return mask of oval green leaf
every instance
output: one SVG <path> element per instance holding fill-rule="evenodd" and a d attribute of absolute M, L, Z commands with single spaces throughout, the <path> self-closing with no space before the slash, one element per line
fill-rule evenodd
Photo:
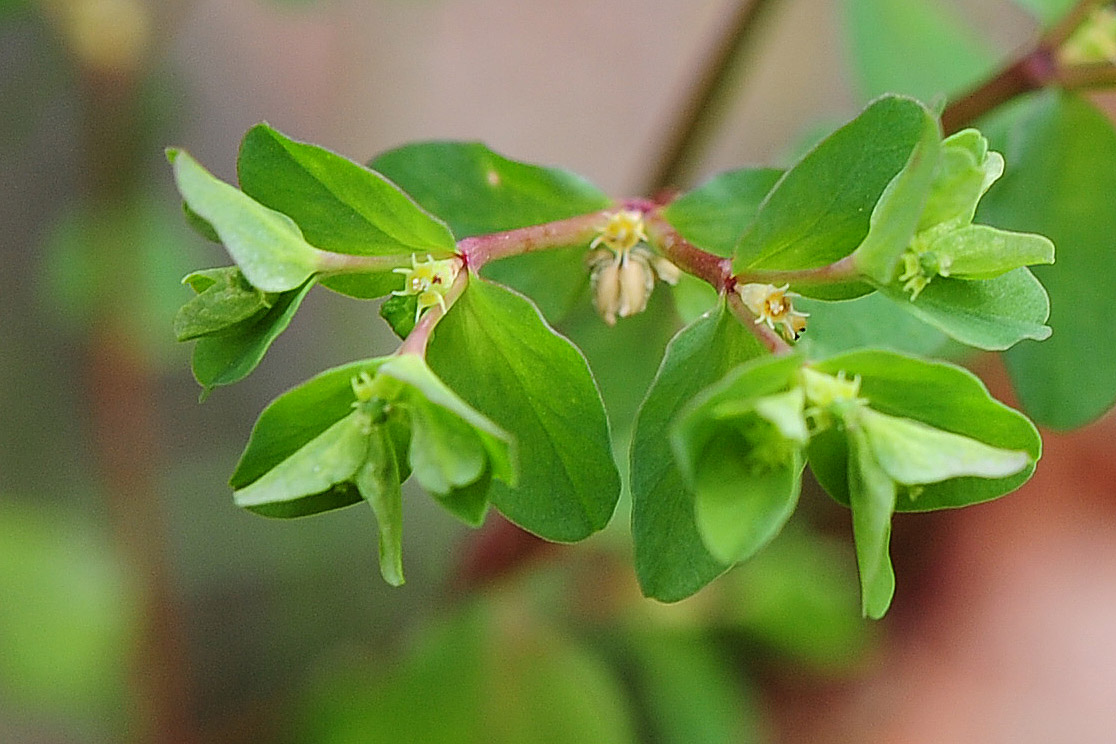
<path fill-rule="evenodd" d="M 310 243 L 320 248 L 340 253 L 362 255 L 427 254 L 442 258 L 455 252 L 455 239 L 445 224 L 428 213 L 398 187 L 378 172 L 321 147 L 292 140 L 265 124 L 258 124 L 247 132 L 242 142 L 237 163 L 238 177 L 243 191 L 259 202 L 292 218 Z M 388 274 L 334 277 L 323 280 L 325 286 L 359 297 L 380 297 L 400 285 L 398 277 Z"/>
<path fill-rule="evenodd" d="M 1004 152 L 1011 168 L 982 201 L 979 216 L 985 221 L 1011 229 L 1039 233 L 1050 237 L 1058 247 L 1058 263 L 1033 269 L 1050 294 L 1052 337 L 1040 344 L 1024 343 L 1007 352 L 1006 363 L 1024 409 L 1042 424 L 1064 429 L 1085 425 L 1116 403 L 1116 274 L 1113 270 L 1113 244 L 1116 233 L 1116 208 L 1112 207 L 1116 186 L 1116 133 L 1110 120 L 1079 95 L 1051 90 L 1028 98 L 993 119 L 988 134 Z"/>
<path fill-rule="evenodd" d="M 572 344 L 554 332 L 527 298 L 474 276 L 466 290 L 439 324 L 430 342 L 427 358 L 431 369 L 462 399 L 516 438 L 520 460 L 518 484 L 493 483 L 491 500 L 503 514 L 520 526 L 549 540 L 577 541 L 603 528 L 611 517 L 619 494 L 620 481 L 611 454 L 608 424 L 598 390 L 583 356 Z"/>
<path fill-rule="evenodd" d="M 264 206 L 246 194 L 214 177 L 184 151 L 168 148 L 167 156 L 172 165 L 178 189 L 192 210 L 211 225 L 244 275 L 252 285 L 265 292 L 281 292 L 295 289 L 308 280 L 318 269 L 321 252 L 305 240 L 297 224 L 287 215 Z"/>
<path fill-rule="evenodd" d="M 874 101 L 856 118 L 821 142 L 780 179 L 761 205 L 754 221 L 739 241 L 735 251 L 734 270 L 740 272 L 750 269 L 792 270 L 823 266 L 849 255 L 868 234 L 870 214 L 890 181 L 904 168 L 917 144 L 936 128 L 936 122 L 923 105 L 910 98 L 887 96 Z"/>
<path fill-rule="evenodd" d="M 819 371 L 835 375 L 842 371 L 849 377 L 860 376 L 860 394 L 873 409 L 885 414 L 918 421 L 938 429 L 974 439 L 997 449 L 1026 452 L 1032 463 L 1016 474 L 1001 478 L 961 477 L 926 485 L 912 499 L 912 493 L 903 494 L 896 506 L 897 511 L 923 511 L 962 506 L 987 501 L 1013 491 L 1029 479 L 1041 454 L 1041 440 L 1035 427 L 1025 416 L 992 398 L 983 383 L 974 374 L 954 365 L 885 351 L 862 350 L 835 357 L 813 365 Z M 811 469 L 822 485 L 836 500 L 847 505 L 850 501 L 847 488 L 848 454 L 843 435 L 831 430 L 812 438 L 808 451 Z"/>
<path fill-rule="evenodd" d="M 689 597 L 730 567 L 714 558 L 706 548 L 695 522 L 694 502 L 671 451 L 669 433 L 679 408 L 739 364 L 766 354 L 753 335 L 728 312 L 722 299 L 716 307 L 678 333 L 668 346 L 664 359 L 638 414 L 631 445 L 630 460 L 632 503 L 632 525 L 636 571 L 643 594 L 661 601 L 672 602 Z"/>
<path fill-rule="evenodd" d="M 973 280 L 935 277 L 913 301 L 910 294 L 894 284 L 879 287 L 879 291 L 909 313 L 964 344 L 982 349 L 997 351 L 1007 349 L 1025 339 L 1044 340 L 1051 336 L 1051 328 L 1045 324 L 1050 312 L 1050 301 L 1043 286 L 1027 268 L 1018 268 L 991 279 Z"/>

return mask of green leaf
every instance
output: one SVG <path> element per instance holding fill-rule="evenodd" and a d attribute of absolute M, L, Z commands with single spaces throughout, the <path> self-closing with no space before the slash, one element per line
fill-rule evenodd
<path fill-rule="evenodd" d="M 861 583 L 862 615 L 874 619 L 881 619 L 890 605 L 895 590 L 895 578 L 889 555 L 891 520 L 896 501 L 896 485 L 873 458 L 864 434 L 852 428 L 849 439 L 850 449 L 848 483 L 853 520 L 853 531 Z"/>
<path fill-rule="evenodd" d="M 994 50 L 974 33 L 949 7 L 936 0 L 845 0 L 845 24 L 854 70 L 864 97 L 870 97 L 886 93 L 903 93 L 928 101 L 958 94 L 978 83 L 991 72 L 998 59 Z"/>
<path fill-rule="evenodd" d="M 417 295 L 391 295 L 382 302 L 379 309 L 379 314 L 389 325 L 399 338 L 406 339 L 410 334 L 417 322 Z"/>
<path fill-rule="evenodd" d="M 383 153 L 372 161 L 370 165 L 402 187 L 427 210 L 445 220 L 458 238 L 513 229 L 569 218 L 607 208 L 612 201 L 592 184 L 569 172 L 510 160 L 479 143 L 435 141 L 413 144 Z M 581 247 L 567 251 L 549 251 L 508 258 L 486 264 L 482 272 L 487 277 L 521 291 L 536 301 L 548 319 L 554 322 L 565 315 L 587 281 Z"/>
<path fill-rule="evenodd" d="M 792 514 L 797 504 L 804 458 L 797 454 L 791 463 L 758 473 L 741 455 L 741 449 L 747 444 L 739 438 L 727 437 L 710 445 L 699 462 L 693 485 L 695 497 L 695 520 L 703 540 L 711 555 L 719 561 L 730 564 L 748 559 L 775 537 Z"/>
<path fill-rule="evenodd" d="M 632 502 L 632 531 L 634 540 L 636 572 L 644 595 L 668 602 L 681 600 L 693 594 L 726 570 L 729 566 L 713 558 L 705 547 L 695 523 L 693 497 L 686 488 L 670 448 L 669 430 L 680 407 L 736 366 L 766 353 L 753 335 L 728 312 L 722 299 L 714 309 L 677 334 L 668 346 L 662 364 L 637 416 L 630 454 Z"/>
<path fill-rule="evenodd" d="M 263 411 L 231 481 L 240 504 L 271 516 L 300 516 L 354 503 L 363 495 L 373 506 L 380 524 L 382 569 L 389 584 L 402 580 L 398 564 L 398 486 L 413 471 L 423 487 L 455 514 L 474 526 L 482 521 L 492 477 L 514 484 L 515 472 L 509 436 L 470 407 L 438 380 L 418 356 L 405 355 L 356 362 L 327 371 L 276 399 Z M 352 380 L 370 376 L 376 397 L 384 395 L 386 419 L 374 420 L 357 402 Z"/>
<path fill-rule="evenodd" d="M 757 744 L 762 741 L 760 721 L 761 713 L 757 698 L 741 679 L 735 662 L 715 640 L 704 635 L 674 628 L 627 627 L 622 638 L 625 668 L 631 670 L 626 676 L 639 699 L 641 711 L 648 718 L 653 736 L 649 735 L 643 740 L 666 744 Z"/>
<path fill-rule="evenodd" d="M 928 249 L 939 256 L 947 256 L 950 261 L 948 268 L 950 276 L 961 278 L 982 279 L 992 278 L 1024 266 L 1055 263 L 1054 244 L 1047 238 L 1041 235 L 1010 232 L 983 225 L 970 225 L 963 228 L 949 232 L 931 242 Z"/>
<path fill-rule="evenodd" d="M 247 131 L 241 146 L 237 166 L 239 180 L 244 192 L 264 205 L 287 215 L 297 223 L 308 241 L 319 248 L 340 253 L 363 255 L 427 254 L 442 258 L 455 252 L 455 240 L 446 225 L 423 210 L 414 200 L 379 173 L 323 148 L 295 141 L 264 124 L 259 124 Z M 325 286 L 359 297 L 381 296 L 399 285 L 399 278 L 387 272 L 375 275 L 334 277 L 323 280 Z"/>
<path fill-rule="evenodd" d="M 234 492 L 234 499 L 237 505 L 267 516 L 285 517 L 300 516 L 323 511 L 323 501 L 328 504 L 327 509 L 351 504 L 351 489 L 335 489 L 351 480 L 369 457 L 369 437 L 365 429 L 365 418 L 355 413 L 351 413 L 331 426 L 249 485 Z"/>
<path fill-rule="evenodd" d="M 1045 323 L 1050 313 L 1050 303 L 1042 284 L 1025 268 L 1018 268 L 992 279 L 972 280 L 937 277 L 914 299 L 897 285 L 881 286 L 880 292 L 919 319 L 937 328 L 961 343 L 987 350 L 1004 350 L 1025 339 L 1043 340 L 1051 336 L 1051 329 Z"/>
<path fill-rule="evenodd" d="M 797 343 L 812 358 L 823 358 L 854 349 L 869 347 L 925 355 L 937 354 L 949 339 L 939 330 L 925 323 L 877 292 L 863 297 L 841 302 L 825 302 L 803 298 L 795 299 L 795 309 L 809 313 L 806 335 Z"/>
<path fill-rule="evenodd" d="M 422 359 L 414 355 L 402 355 L 390 359 L 381 365 L 378 373 L 405 383 L 408 387 L 400 396 L 400 403 L 406 406 L 412 431 L 409 459 L 412 470 L 424 489 L 436 496 L 446 496 L 481 479 L 487 471 L 507 484 L 514 485 L 516 476 L 510 436 L 493 423 L 471 408 L 433 374 Z M 480 515 L 473 515 L 469 521 L 479 522 L 483 516 L 483 508 Z"/>
<path fill-rule="evenodd" d="M 237 490 L 243 489 L 263 476 L 333 425 L 348 416 L 353 410 L 354 394 L 351 381 L 365 372 L 372 376 L 388 357 L 354 362 L 327 370 L 281 395 L 266 406 L 254 426 L 247 445 L 230 479 L 230 485 Z"/>
<path fill-rule="evenodd" d="M 191 209 L 212 225 L 236 263 L 252 285 L 265 292 L 282 292 L 295 289 L 306 282 L 318 269 L 321 253 L 304 239 L 298 225 L 286 215 L 268 208 L 237 189 L 215 178 L 183 150 L 167 149 L 167 157 L 172 164 L 178 189 Z"/>
<path fill-rule="evenodd" d="M 1033 462 L 1027 452 L 995 448 L 973 439 L 937 429 L 913 420 L 886 415 L 868 408 L 861 411 L 857 417 L 874 458 L 894 481 L 907 485 L 929 484 L 963 476 L 987 478 L 1005 478 L 1021 471 Z"/>
<path fill-rule="evenodd" d="M 739 273 L 752 269 L 791 270 L 823 266 L 849 255 L 868 235 L 870 214 L 891 180 L 905 167 L 916 145 L 938 126 L 926 108 L 912 99 L 890 96 L 873 101 L 860 115 L 818 145 L 781 178 L 762 203 L 756 217 L 735 248 L 734 270 Z M 829 296 L 822 287 L 795 288 L 815 296 Z M 864 289 L 848 288 L 839 295 L 845 297 L 864 293 Z"/>
<path fill-rule="evenodd" d="M 250 285 L 235 266 L 192 273 L 183 279 L 183 283 L 192 287 L 198 294 L 179 309 L 174 320 L 174 331 L 178 341 L 186 341 L 225 330 L 267 310 L 275 299 Z"/>
<path fill-rule="evenodd" d="M 1005 162 L 1001 154 L 989 151 L 987 139 L 976 129 L 966 129 L 949 136 L 943 141 L 932 188 L 918 226 L 919 232 L 944 223 L 963 226 L 971 223 L 979 201 L 991 185 L 1003 175 Z"/>
<path fill-rule="evenodd" d="M 910 243 L 920 222 L 933 182 L 941 150 L 938 126 L 935 122 L 932 126 L 925 126 L 904 167 L 888 184 L 872 212 L 867 236 L 852 254 L 860 272 L 882 283 L 890 282 L 900 258 Z"/>
<path fill-rule="evenodd" d="M 427 349 L 430 368 L 465 401 L 515 437 L 520 458 L 518 485 L 493 483 L 492 501 L 510 520 L 546 539 L 576 542 L 604 527 L 613 512 L 619 492 L 619 477 L 611 455 L 608 425 L 600 397 L 583 356 L 573 345 L 554 332 L 526 298 L 473 276 L 466 290 L 439 324 Z"/>
<path fill-rule="evenodd" d="M 900 498 L 896 507 L 898 511 L 923 511 L 962 506 L 991 500 L 1016 489 L 1029 479 L 1041 454 L 1041 440 L 1035 427 L 1026 417 L 992 398 L 978 377 L 957 366 L 889 352 L 862 350 L 835 357 L 812 365 L 816 370 L 833 375 L 843 371 L 848 378 L 860 377 L 860 394 L 874 410 L 884 414 L 914 420 L 944 431 L 970 438 L 1002 450 L 1027 452 L 1033 463 L 1016 474 L 1001 478 L 961 477 L 924 486 L 913 499 L 910 492 Z M 812 438 L 808 451 L 810 468 L 828 493 L 841 503 L 848 504 L 847 476 L 848 456 L 843 436 L 831 430 Z"/>
<path fill-rule="evenodd" d="M 1050 294 L 1052 337 L 1040 344 L 1023 343 L 1009 351 L 1005 361 L 1024 409 L 1041 423 L 1063 429 L 1079 427 L 1106 412 L 1116 401 L 1116 275 L 1112 268 L 1113 249 L 1116 244 L 1116 215 L 1111 196 L 1116 193 L 1116 133 L 1107 117 L 1082 98 L 1072 93 L 1050 91 L 1027 98 L 995 118 L 989 127 L 990 137 L 1003 151 L 1012 168 L 984 199 L 979 213 L 982 220 L 1010 229 L 1045 234 L 1058 246 L 1058 261 L 1054 265 L 1033 270 Z"/>
<path fill-rule="evenodd" d="M 447 222 L 458 238 L 519 228 L 572 217 L 607 208 L 611 202 L 607 196 L 587 181 L 569 172 L 511 160 L 476 142 L 434 141 L 407 145 L 378 155 L 369 165 L 399 185 L 425 208 Z"/>
<path fill-rule="evenodd" d="M 192 209 L 185 200 L 182 204 L 182 209 L 187 223 L 196 233 L 212 242 L 220 243 L 221 239 L 219 235 L 212 225 Z"/>
<path fill-rule="evenodd" d="M 371 433 L 368 444 L 369 448 L 367 459 L 355 474 L 354 482 L 361 495 L 370 505 L 377 521 L 379 533 L 378 548 L 381 575 L 387 583 L 393 586 L 401 586 L 404 582 L 402 563 L 402 504 L 401 481 L 397 454 L 394 450 L 394 442 L 386 429 L 381 428 Z"/>
<path fill-rule="evenodd" d="M 763 357 L 744 365 L 702 393 L 680 413 L 672 435 L 673 452 L 686 482 L 694 494 L 696 523 L 705 545 L 717 560 L 730 564 L 748 559 L 776 535 L 794 510 L 800 486 L 800 476 L 804 461 L 800 451 L 808 439 L 801 388 L 776 393 L 793 383 L 802 360 L 795 356 Z"/>
<path fill-rule="evenodd" d="M 492 481 L 492 470 L 488 467 L 478 479 L 467 485 L 454 488 L 443 494 L 431 493 L 434 499 L 453 515 L 464 523 L 472 527 L 478 527 L 483 524 L 490 504 L 490 493 Z"/>
<path fill-rule="evenodd" d="M 677 412 L 672 441 L 678 464 L 687 480 L 692 480 L 699 471 L 703 449 L 725 435 L 727 429 L 745 433 L 741 427 L 748 425 L 766 425 L 771 435 L 802 444 L 808 439 L 802 413 L 802 395 L 800 391 L 784 393 L 794 382 L 802 361 L 797 355 L 787 355 L 782 357 L 763 356 L 735 369 L 715 384 L 702 391 L 682 410 Z"/>
<path fill-rule="evenodd" d="M 205 336 L 199 339 L 193 352 L 192 365 L 194 376 L 203 387 L 206 395 L 215 387 L 231 384 L 243 379 L 255 369 L 272 343 L 287 327 L 304 298 L 314 284 L 314 280 L 310 279 L 298 289 L 278 294 L 266 312 L 252 317 L 220 333 Z"/>
<path fill-rule="evenodd" d="M 740 237 L 752 222 L 762 201 L 782 175 L 783 171 L 771 168 L 745 168 L 722 173 L 670 203 L 662 212 L 662 216 L 689 242 L 706 251 L 725 257 L 730 257 Z"/>

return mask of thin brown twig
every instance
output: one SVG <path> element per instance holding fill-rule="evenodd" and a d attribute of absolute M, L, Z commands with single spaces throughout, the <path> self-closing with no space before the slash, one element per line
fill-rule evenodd
<path fill-rule="evenodd" d="M 948 104 L 941 115 L 942 127 L 945 134 L 955 133 L 985 114 L 1020 95 L 1054 85 L 1070 89 L 1082 89 L 1100 87 L 1116 83 L 1116 72 L 1111 65 L 1060 66 L 1057 59 L 1057 51 L 1102 0 L 1081 0 L 1049 31 L 1036 41 L 1029 50 L 981 84 Z"/>
<path fill-rule="evenodd" d="M 645 181 L 643 193 L 653 194 L 665 188 L 677 185 L 695 159 L 702 144 L 707 138 L 714 119 L 711 115 L 719 106 L 733 81 L 733 73 L 756 34 L 756 30 L 771 4 L 771 0 L 738 0 L 736 9 L 721 35 L 699 68 L 689 96 L 677 106 L 673 122 L 666 128 L 663 143 L 658 149 L 658 160 Z"/>

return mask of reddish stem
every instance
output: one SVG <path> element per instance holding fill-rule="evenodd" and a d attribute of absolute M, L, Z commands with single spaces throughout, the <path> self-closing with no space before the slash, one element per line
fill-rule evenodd
<path fill-rule="evenodd" d="M 603 210 L 558 221 L 463 239 L 457 243 L 458 251 L 470 268 L 477 270 L 489 261 L 510 256 L 589 243 L 597 236 L 614 210 Z"/>
<path fill-rule="evenodd" d="M 720 293 L 731 290 L 734 283 L 731 259 L 721 257 L 698 248 L 682 237 L 668 221 L 662 217 L 657 208 L 643 213 L 648 236 L 654 246 L 674 264 L 683 270 L 707 282 Z"/>
<path fill-rule="evenodd" d="M 413 354 L 421 357 L 425 357 L 427 345 L 436 325 L 460 296 L 468 284 L 469 278 L 469 271 L 463 267 L 459 270 L 453 283 L 444 295 L 445 309 L 441 306 L 435 306 L 428 309 L 420 318 L 410 333 L 395 354 Z"/>

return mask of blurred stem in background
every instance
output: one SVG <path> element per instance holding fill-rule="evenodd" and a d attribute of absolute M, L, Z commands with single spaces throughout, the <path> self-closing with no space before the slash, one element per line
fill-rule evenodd
<path fill-rule="evenodd" d="M 164 15 L 176 11 L 178 4 L 138 0 L 42 0 L 40 7 L 61 40 L 73 68 L 80 95 L 81 155 L 81 204 L 91 218 L 84 245 L 91 254 L 84 259 L 100 278 L 111 277 L 113 281 L 99 281 L 90 311 L 84 382 L 90 403 L 92 440 L 113 531 L 140 594 L 140 633 L 130 668 L 131 730 L 134 741 L 190 744 L 199 740 L 190 690 L 185 634 L 169 570 L 166 517 L 156 482 L 161 451 L 156 371 L 143 339 L 135 334 L 134 306 L 123 299 L 146 279 L 132 273 L 145 264 L 140 255 L 145 247 L 119 234 L 117 215 L 124 214 L 144 195 L 144 169 L 151 151 L 141 98 L 142 87 L 164 40 L 155 37 Z"/>

